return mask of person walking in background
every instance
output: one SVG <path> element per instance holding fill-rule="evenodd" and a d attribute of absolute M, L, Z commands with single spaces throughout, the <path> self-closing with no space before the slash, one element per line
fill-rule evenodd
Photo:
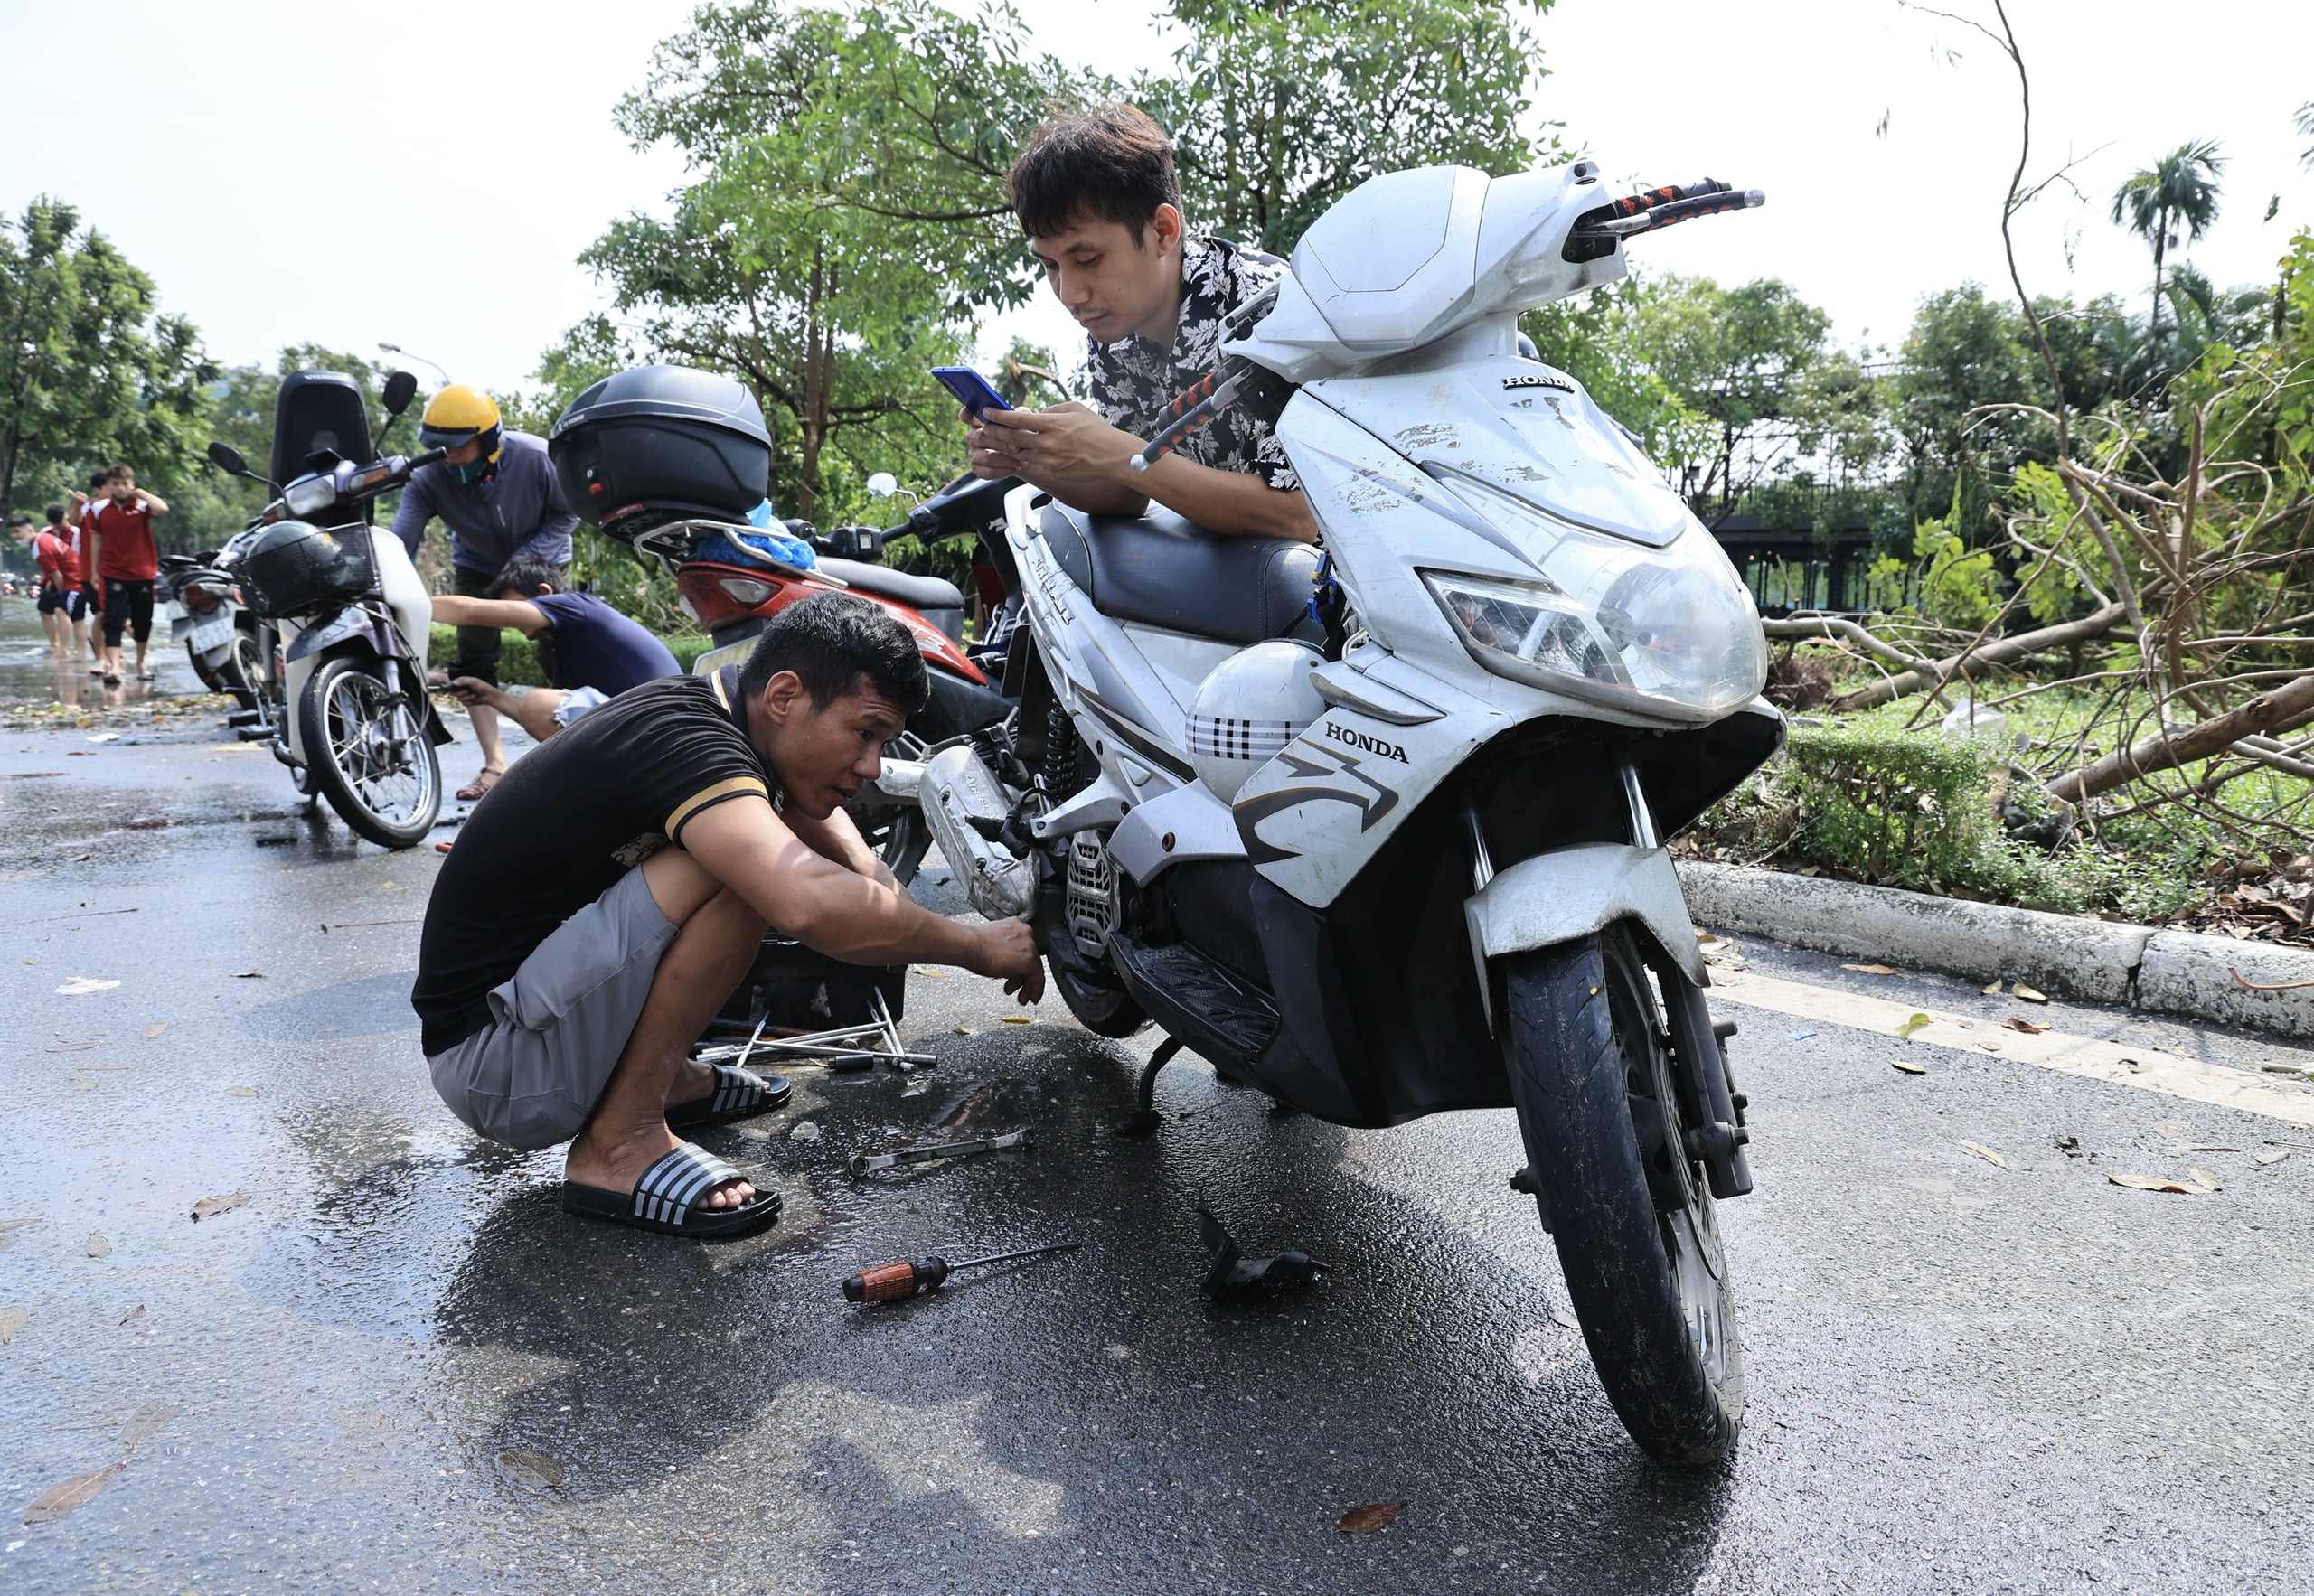
<path fill-rule="evenodd" d="M 104 681 L 117 686 L 123 678 L 121 651 L 124 633 L 133 634 L 136 643 L 136 674 L 140 681 L 151 681 L 155 675 L 147 662 L 155 580 L 158 575 L 157 547 L 150 524 L 152 516 L 167 513 L 167 505 L 155 495 L 136 486 L 133 468 L 125 463 L 114 465 L 107 474 L 107 497 L 99 502 L 93 521 L 92 558 L 103 591 Z"/>
<path fill-rule="evenodd" d="M 86 635 L 85 601 L 78 558 L 70 540 L 66 506 L 56 503 L 46 508 L 47 528 L 35 531 L 30 516 L 20 512 L 8 518 L 11 534 L 31 547 L 38 570 L 38 596 L 36 604 L 49 643 L 51 662 L 77 668 Z"/>
<path fill-rule="evenodd" d="M 647 681 L 682 674 L 681 665 L 658 637 L 594 595 L 569 591 L 567 577 L 543 562 L 518 559 L 498 575 L 482 599 L 437 595 L 431 603 L 435 620 L 463 626 L 513 627 L 531 639 L 550 687 L 534 688 L 518 698 L 474 677 L 453 677 L 448 686 L 469 706 L 485 706 L 513 719 L 541 743 L 625 690 Z"/>
<path fill-rule="evenodd" d="M 94 519 L 106 493 L 108 473 L 101 468 L 89 474 L 88 491 L 68 490 L 73 502 L 70 514 L 70 544 L 80 572 L 89 667 L 93 671 L 100 671 L 103 663 L 101 626 L 102 594 L 93 559 Z"/>
<path fill-rule="evenodd" d="M 414 559 L 429 522 L 438 517 L 449 530 L 455 595 L 470 599 L 485 599 L 500 575 L 517 562 L 538 562 L 550 568 L 560 587 L 572 557 L 572 531 L 579 520 L 565 501 L 543 439 L 503 427 L 501 411 L 487 392 L 456 383 L 433 395 L 423 413 L 419 436 L 423 447 L 447 449 L 443 461 L 419 467 L 403 491 L 392 529 Z M 460 624 L 457 656 L 445 680 L 466 678 L 495 688 L 503 643 L 500 624 Z M 470 803 L 484 795 L 507 768 L 494 709 L 470 697 L 472 723 L 483 755 L 483 769 L 456 796 Z"/>

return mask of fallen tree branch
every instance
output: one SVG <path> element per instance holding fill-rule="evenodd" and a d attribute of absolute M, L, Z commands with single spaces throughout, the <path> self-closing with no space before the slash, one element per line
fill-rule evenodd
<path fill-rule="evenodd" d="M 1931 662 L 1918 655 L 1910 654 L 1880 639 L 1858 623 L 1838 617 L 1810 615 L 1762 621 L 1764 634 L 1771 639 L 1796 640 L 1839 637 L 1853 643 L 1882 659 L 1908 669 L 1930 668 Z"/>
<path fill-rule="evenodd" d="M 2075 804 L 2093 795 L 2151 774 L 2225 752 L 2245 737 L 2298 724 L 2314 715 L 2314 675 L 2309 673 L 2270 693 L 2262 693 L 2234 709 L 2175 733 L 2164 732 L 2117 750 L 2047 784 L 2051 796 Z"/>
<path fill-rule="evenodd" d="M 2032 654 L 2102 635 L 2125 617 L 2124 606 L 2115 602 L 2085 617 L 1990 641 L 1971 651 L 1917 666 L 1903 673 L 1867 686 L 1834 700 L 1830 707 L 1840 713 L 1867 709 L 1917 692 L 1940 690 L 1967 668 L 2009 665 Z"/>

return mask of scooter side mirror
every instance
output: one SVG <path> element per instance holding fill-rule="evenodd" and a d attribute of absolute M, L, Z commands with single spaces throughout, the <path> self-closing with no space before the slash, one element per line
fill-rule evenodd
<path fill-rule="evenodd" d="M 880 499 L 892 496 L 898 492 L 898 483 L 895 475 L 889 472 L 877 472 L 867 478 L 865 484 L 866 491 L 872 496 Z"/>
<path fill-rule="evenodd" d="M 245 457 L 237 450 L 221 441 L 211 441 L 206 451 L 206 456 L 210 463 L 220 469 L 235 475 L 244 475 L 249 473 Z"/>
<path fill-rule="evenodd" d="M 416 392 L 417 380 L 413 374 L 404 371 L 396 371 L 388 376 L 382 389 L 383 404 L 389 419 L 399 417 L 407 409 Z"/>

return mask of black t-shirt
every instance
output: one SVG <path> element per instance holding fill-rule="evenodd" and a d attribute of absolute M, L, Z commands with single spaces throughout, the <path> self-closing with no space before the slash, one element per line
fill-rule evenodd
<path fill-rule="evenodd" d="M 490 1022 L 486 994 L 511 977 L 540 943 L 660 846 L 681 843 L 683 825 L 707 807 L 734 798 L 770 799 L 775 779 L 748 737 L 733 667 L 710 678 L 677 677 L 635 686 L 516 761 L 469 817 L 437 878 L 426 913 L 412 1004 L 422 1022 L 422 1045 L 428 1057 L 446 1050 Z"/>

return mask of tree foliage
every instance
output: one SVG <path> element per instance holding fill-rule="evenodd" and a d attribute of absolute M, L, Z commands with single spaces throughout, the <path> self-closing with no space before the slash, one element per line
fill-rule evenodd
<path fill-rule="evenodd" d="M 1172 132 L 1191 225 L 1283 254 L 1328 206 L 1364 179 L 1383 172 L 1425 164 L 1466 164 L 1500 174 L 1527 168 L 1540 153 L 1519 128 L 1540 73 L 1537 46 L 1519 13 L 1544 14 L 1551 0 L 1171 0 L 1171 14 L 1188 33 L 1169 75 L 1144 74 L 1133 84 L 1136 99 Z"/>
<path fill-rule="evenodd" d="M 1014 14 L 993 6 L 967 20 L 923 0 L 804 9 L 749 0 L 700 9 L 690 30 L 659 47 L 648 84 L 621 105 L 618 125 L 641 147 L 666 139 L 682 149 L 694 175 L 663 218 L 637 213 L 616 222 L 581 259 L 613 285 L 617 310 L 634 318 L 633 343 L 654 357 L 738 373 L 755 391 L 775 432 L 774 499 L 806 517 L 857 502 L 857 483 L 879 468 L 917 481 L 940 474 L 933 461 L 955 453 L 955 408 L 927 369 L 963 358 L 976 307 L 1017 304 L 1031 286 L 1002 178 L 1020 138 L 1048 108 L 1077 92 L 1079 81 L 1050 58 L 1030 52 Z"/>
<path fill-rule="evenodd" d="M 165 494 L 181 483 L 198 457 L 197 432 L 206 407 L 204 387 L 216 374 L 190 321 L 158 310 L 155 284 L 101 233 L 85 227 L 74 206 L 45 196 L 33 200 L 17 219 L 0 221 L 0 513 L 80 484 L 90 468 L 126 459 Z"/>

